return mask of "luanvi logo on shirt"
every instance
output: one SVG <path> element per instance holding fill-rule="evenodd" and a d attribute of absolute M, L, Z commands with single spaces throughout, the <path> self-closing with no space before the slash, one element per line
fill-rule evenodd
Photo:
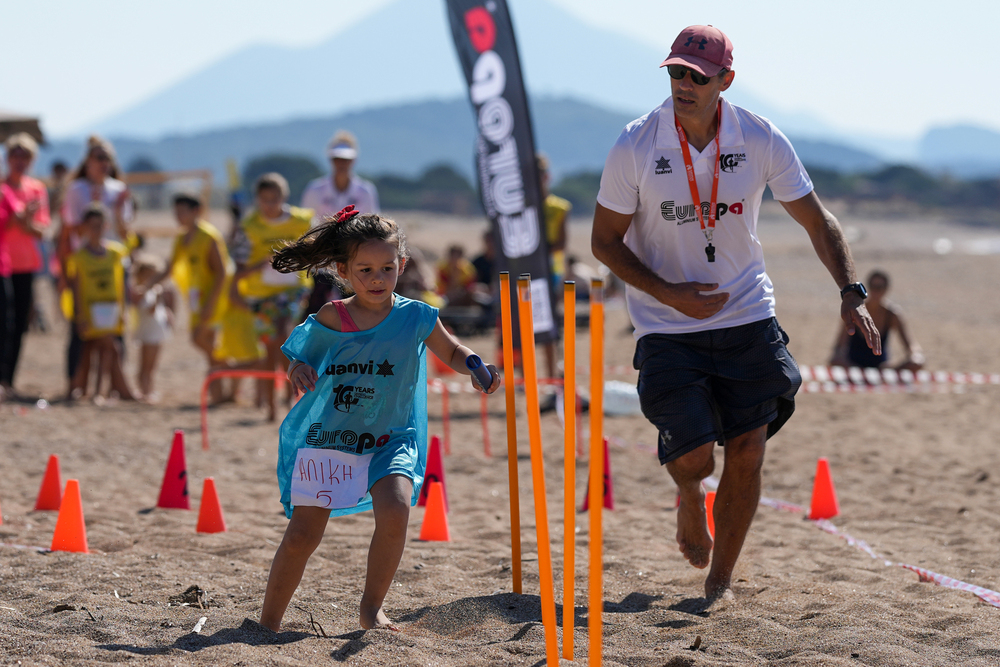
<path fill-rule="evenodd" d="M 661 216 L 668 221 L 677 221 L 678 226 L 689 222 L 693 222 L 697 220 L 696 211 L 693 204 L 685 205 L 675 205 L 675 201 L 665 201 L 661 203 Z M 738 215 L 743 214 L 743 202 L 738 202 L 731 204 L 727 204 L 720 202 L 717 205 L 717 212 L 716 219 L 719 219 L 728 212 Z M 707 218 L 710 211 L 710 202 L 701 202 L 702 215 Z"/>
<path fill-rule="evenodd" d="M 746 153 L 739 153 L 737 154 L 720 154 L 720 167 L 722 172 L 733 173 L 742 162 L 746 162 Z"/>
<path fill-rule="evenodd" d="M 672 170 L 669 159 L 665 159 L 662 155 L 657 161 L 656 159 L 656 164 L 654 173 L 657 175 L 672 174 Z"/>
<path fill-rule="evenodd" d="M 325 375 L 339 375 L 351 373 L 351 374 L 372 375 L 374 363 L 372 359 L 366 363 L 332 364 L 325 371 Z"/>

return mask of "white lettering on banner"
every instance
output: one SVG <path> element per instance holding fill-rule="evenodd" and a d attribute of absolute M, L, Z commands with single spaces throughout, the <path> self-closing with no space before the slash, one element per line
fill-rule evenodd
<path fill-rule="evenodd" d="M 474 104 L 481 104 L 491 98 L 499 97 L 505 89 L 506 77 L 505 67 L 502 58 L 495 52 L 490 50 L 482 53 L 474 65 L 472 74 L 473 82 L 470 88 L 470 98 Z"/>
<path fill-rule="evenodd" d="M 554 322 L 552 314 L 552 310 L 549 299 L 549 288 L 547 279 L 544 278 L 532 279 L 530 283 L 532 308 L 532 316 L 535 333 L 542 333 L 554 330 Z"/>
<path fill-rule="evenodd" d="M 509 170 L 496 176 L 491 183 L 491 190 L 498 213 L 502 215 L 514 215 L 524 211 L 524 199 L 523 182 L 519 170 Z"/>
<path fill-rule="evenodd" d="M 530 255 L 538 247 L 540 234 L 536 208 L 532 207 L 524 211 L 522 215 L 509 216 L 503 215 L 498 216 L 498 222 L 501 233 L 501 240 L 505 255 L 510 258 L 515 258 Z"/>
<path fill-rule="evenodd" d="M 479 124 L 482 135 L 493 143 L 498 144 L 506 137 L 511 137 L 514 125 L 513 112 L 508 102 L 503 97 L 496 97 L 486 102 L 479 111 Z"/>
<path fill-rule="evenodd" d="M 537 207 L 525 208 L 524 184 L 516 141 L 512 136 L 514 129 L 514 114 L 509 104 L 502 96 L 507 81 L 504 62 L 494 51 L 488 50 L 481 53 L 473 67 L 470 97 L 474 105 L 479 105 L 478 121 L 480 136 L 477 146 L 478 165 L 484 205 L 489 216 L 497 218 L 505 257 L 513 259 L 532 255 L 538 248 L 541 239 Z M 489 143 L 497 146 L 498 150 L 491 152 Z M 546 319 L 552 320 L 550 311 Z"/>
<path fill-rule="evenodd" d="M 374 454 L 356 455 L 332 449 L 308 448 L 299 448 L 296 461 L 292 472 L 291 499 L 292 506 L 313 506 L 332 509 L 342 509 L 354 507 L 366 496 L 368 487 L 368 469 Z"/>

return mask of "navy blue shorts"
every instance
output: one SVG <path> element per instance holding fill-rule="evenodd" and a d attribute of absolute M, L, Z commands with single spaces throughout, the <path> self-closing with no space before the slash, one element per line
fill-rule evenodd
<path fill-rule="evenodd" d="M 716 441 L 724 445 L 726 440 L 769 424 L 767 438 L 777 432 L 794 411 L 794 397 L 801 383 L 801 376 L 796 363 L 786 348 L 789 338 L 773 318 L 739 326 L 686 334 L 648 334 L 638 341 L 633 364 L 639 372 L 638 391 L 644 416 L 659 430 L 658 454 L 661 464 L 665 464 L 707 443 Z"/>

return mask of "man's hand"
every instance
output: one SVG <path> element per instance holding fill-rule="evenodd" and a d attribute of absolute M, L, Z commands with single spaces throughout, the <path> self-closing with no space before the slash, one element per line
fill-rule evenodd
<path fill-rule="evenodd" d="M 853 335 L 859 330 L 864 337 L 868 346 L 875 355 L 882 355 L 881 341 L 879 332 L 865 306 L 862 298 L 854 292 L 850 292 L 842 299 L 841 316 L 845 323 L 848 334 Z"/>
<path fill-rule="evenodd" d="M 711 317 L 719 312 L 729 300 L 730 293 L 704 294 L 719 288 L 719 284 L 710 284 L 695 282 L 688 282 L 669 285 L 661 296 L 657 296 L 659 301 L 690 317 L 701 320 Z"/>
<path fill-rule="evenodd" d="M 314 390 L 316 381 L 318 380 L 318 376 L 315 370 L 307 364 L 300 362 L 293 366 L 290 370 L 288 376 L 294 388 L 303 393 Z"/>

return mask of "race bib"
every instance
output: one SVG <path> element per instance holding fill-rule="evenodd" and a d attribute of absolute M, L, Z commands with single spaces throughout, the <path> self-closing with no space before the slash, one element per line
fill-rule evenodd
<path fill-rule="evenodd" d="M 313 506 L 331 509 L 343 509 L 355 507 L 366 496 L 368 488 L 368 469 L 374 454 L 356 455 L 331 449 L 309 448 L 299 448 L 296 461 L 292 472 L 291 501 L 292 506 Z"/>
<path fill-rule="evenodd" d="M 99 302 L 91 304 L 90 308 L 91 322 L 91 327 L 96 330 L 100 330 L 113 329 L 117 328 L 120 322 L 120 311 L 118 302 Z"/>
<path fill-rule="evenodd" d="M 264 284 L 272 286 L 294 286 L 299 284 L 300 280 L 298 272 L 286 273 L 277 272 L 269 262 L 262 269 L 262 280 Z"/>

